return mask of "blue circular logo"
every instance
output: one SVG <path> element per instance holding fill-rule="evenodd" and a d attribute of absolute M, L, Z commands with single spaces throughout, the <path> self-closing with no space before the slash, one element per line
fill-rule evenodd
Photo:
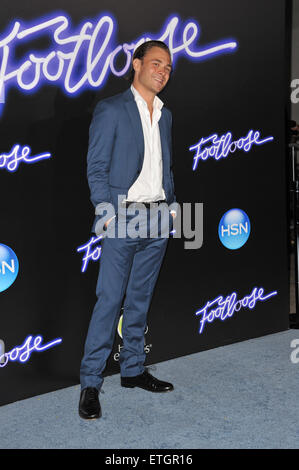
<path fill-rule="evenodd" d="M 18 259 L 16 255 L 13 250 L 4 244 L 0 244 L 0 292 L 1 292 L 7 289 L 12 285 L 16 278 L 18 274 L 19 268 L 19 264 Z"/>
<path fill-rule="evenodd" d="M 251 228 L 250 223 L 249 217 L 244 211 L 240 209 L 235 208 L 226 212 L 222 217 L 220 221 L 218 229 L 218 233 L 220 240 L 225 247 L 232 250 L 238 249 L 244 245 L 247 241 L 249 237 Z"/>

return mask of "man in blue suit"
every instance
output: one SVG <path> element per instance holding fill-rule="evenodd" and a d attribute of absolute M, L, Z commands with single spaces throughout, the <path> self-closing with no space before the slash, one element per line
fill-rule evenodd
<path fill-rule="evenodd" d="M 90 323 L 80 370 L 81 390 L 78 414 L 85 419 L 94 419 L 102 416 L 98 395 L 103 382 L 102 374 L 111 351 L 122 305 L 124 309 L 122 328 L 123 344 L 120 354 L 121 386 L 129 388 L 139 387 L 152 392 L 164 392 L 173 390 L 173 385 L 153 377 L 145 368 L 144 336 L 147 314 L 155 285 L 167 246 L 169 230 L 175 213 L 169 206 L 175 203 L 171 153 L 171 136 L 172 116 L 157 95 L 167 84 L 171 71 L 171 55 L 167 46 L 161 41 L 148 41 L 137 48 L 133 55 L 132 66 L 132 86 L 127 91 L 99 102 L 95 109 L 90 129 L 88 156 L 88 180 L 91 192 L 91 200 L 95 207 L 96 216 L 93 230 L 97 235 L 104 234 L 97 287 L 97 300 Z M 132 216 L 139 213 L 137 237 L 134 231 L 136 227 Z"/>

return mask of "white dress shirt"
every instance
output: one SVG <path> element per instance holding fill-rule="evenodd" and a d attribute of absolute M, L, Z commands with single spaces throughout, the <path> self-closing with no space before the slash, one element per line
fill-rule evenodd
<path fill-rule="evenodd" d="M 159 121 L 161 117 L 161 110 L 164 104 L 156 95 L 153 102 L 153 112 L 151 121 L 150 113 L 146 102 L 138 92 L 132 85 L 131 90 L 134 96 L 139 112 L 141 120 L 144 138 L 144 159 L 142 169 L 137 179 L 129 189 L 126 201 L 141 202 L 154 202 L 160 200 L 165 200 L 165 193 L 162 186 L 163 170 L 161 142 L 159 127 Z"/>

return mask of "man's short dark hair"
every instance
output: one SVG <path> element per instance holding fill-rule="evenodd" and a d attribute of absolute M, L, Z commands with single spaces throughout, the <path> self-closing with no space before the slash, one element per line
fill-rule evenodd
<path fill-rule="evenodd" d="M 169 48 L 164 42 L 157 40 L 151 40 L 143 43 L 134 51 L 131 64 L 131 69 L 127 78 L 132 83 L 134 79 L 135 71 L 133 67 L 133 60 L 137 58 L 138 59 L 142 60 L 146 54 L 151 48 L 155 47 L 159 47 L 167 52 L 171 58 L 171 54 Z"/>

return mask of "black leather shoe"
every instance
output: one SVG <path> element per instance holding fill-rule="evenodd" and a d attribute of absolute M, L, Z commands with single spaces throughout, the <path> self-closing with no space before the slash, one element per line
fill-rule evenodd
<path fill-rule="evenodd" d="M 97 388 L 91 387 L 87 387 L 81 391 L 79 406 L 79 416 L 84 419 L 96 419 L 101 417 L 101 408 L 98 396 L 99 392 Z"/>
<path fill-rule="evenodd" d="M 137 387 L 153 392 L 165 392 L 172 391 L 174 388 L 171 383 L 164 382 L 159 380 L 154 377 L 146 370 L 143 373 L 134 377 L 121 377 L 121 387 L 132 388 Z"/>

